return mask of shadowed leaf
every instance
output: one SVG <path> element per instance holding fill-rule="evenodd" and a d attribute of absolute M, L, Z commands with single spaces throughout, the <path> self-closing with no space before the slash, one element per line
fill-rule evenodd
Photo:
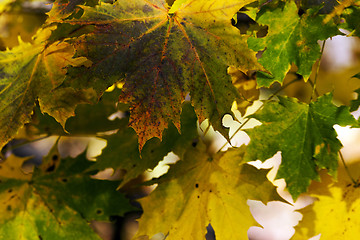
<path fill-rule="evenodd" d="M 36 169 L 33 174 L 26 174 L 21 171 L 21 166 L 25 159 L 21 159 L 12 155 L 4 162 L 0 164 L 0 195 L 1 199 L 0 206 L 1 217 L 0 222 L 0 239 L 39 239 L 38 235 L 43 239 L 100 239 L 88 225 L 91 220 L 109 221 L 109 217 L 115 215 L 123 215 L 129 211 L 135 210 L 123 195 L 115 191 L 118 183 L 109 181 L 90 179 L 90 173 L 86 171 L 93 163 L 89 162 L 83 154 L 76 158 L 60 159 L 56 144 L 48 155 L 43 160 L 43 165 Z"/>

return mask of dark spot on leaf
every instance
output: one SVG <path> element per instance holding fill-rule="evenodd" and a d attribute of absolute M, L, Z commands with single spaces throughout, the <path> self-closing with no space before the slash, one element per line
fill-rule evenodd
<path fill-rule="evenodd" d="M 145 13 L 149 13 L 153 11 L 153 8 L 147 5 L 144 5 L 142 11 Z"/>
<path fill-rule="evenodd" d="M 10 189 L 9 188 L 8 193 L 10 193 L 14 190 L 12 189 Z"/>
<path fill-rule="evenodd" d="M 196 182 L 195 187 L 198 188 L 199 186 L 198 182 L 197 184 Z"/>
<path fill-rule="evenodd" d="M 212 191 L 210 188 L 209 192 L 211 193 Z"/>
<path fill-rule="evenodd" d="M 41 235 L 38 236 L 39 240 L 42 240 L 43 239 Z"/>
<path fill-rule="evenodd" d="M 53 165 L 49 166 L 46 170 L 46 172 L 50 172 L 54 171 L 55 167 L 54 163 Z"/>
<path fill-rule="evenodd" d="M 61 179 L 62 182 L 67 182 L 69 181 L 65 178 Z"/>
<path fill-rule="evenodd" d="M 208 159 L 209 162 L 212 162 L 213 160 L 212 156 L 211 158 L 210 156 Z"/>
<path fill-rule="evenodd" d="M 199 194 L 197 197 L 198 198 L 200 198 Z"/>
<path fill-rule="evenodd" d="M 96 214 L 100 215 L 101 214 L 104 212 L 100 209 L 99 208 L 96 212 Z"/>
<path fill-rule="evenodd" d="M 57 161 L 58 159 L 58 155 L 53 155 L 52 158 L 53 161 Z"/>
<path fill-rule="evenodd" d="M 349 221 L 350 221 L 350 218 L 346 219 Z"/>
<path fill-rule="evenodd" d="M 136 164 L 133 164 L 132 167 L 135 168 L 136 166 Z"/>
<path fill-rule="evenodd" d="M 8 205 L 7 207 L 7 211 L 11 211 L 12 209 L 11 205 Z"/>
<path fill-rule="evenodd" d="M 155 151 L 153 149 L 149 152 L 153 153 Z"/>
<path fill-rule="evenodd" d="M 198 143 L 198 140 L 197 139 L 193 141 L 192 144 L 193 147 L 196 147 Z"/>
<path fill-rule="evenodd" d="M 349 187 L 353 184 L 349 183 L 351 184 L 347 184 L 346 187 Z"/>

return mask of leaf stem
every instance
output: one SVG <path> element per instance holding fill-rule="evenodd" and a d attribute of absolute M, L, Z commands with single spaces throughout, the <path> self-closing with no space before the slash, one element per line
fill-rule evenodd
<path fill-rule="evenodd" d="M 320 68 L 322 58 L 323 54 L 326 41 L 327 40 L 324 40 L 322 45 L 320 58 L 319 59 L 316 72 L 315 75 L 315 77 L 313 85 L 312 93 L 310 97 L 310 102 L 311 102 L 315 93 L 316 86 L 318 75 Z"/>
<path fill-rule="evenodd" d="M 253 114 L 257 113 L 264 105 L 264 102 L 270 101 L 273 98 L 280 92 L 295 82 L 296 82 L 302 79 L 297 78 L 285 84 L 279 89 L 274 92 L 270 97 L 263 102 L 263 103 Z M 222 150 L 228 143 L 232 144 L 230 142 L 239 131 L 250 121 L 250 118 L 247 118 L 239 127 L 231 136 L 229 139 L 229 142 L 224 143 L 220 149 L 219 148 L 218 152 Z"/>
<path fill-rule="evenodd" d="M 346 164 L 343 156 L 340 150 L 339 151 L 339 155 L 342 162 L 344 166 L 346 172 L 349 177 L 350 178 L 354 185 L 354 187 L 359 187 L 360 185 L 360 184 L 359 180 L 355 180 L 352 176 Z"/>

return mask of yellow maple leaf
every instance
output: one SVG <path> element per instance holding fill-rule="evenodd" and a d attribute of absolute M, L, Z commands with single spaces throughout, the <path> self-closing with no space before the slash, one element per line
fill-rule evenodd
<path fill-rule="evenodd" d="M 300 211 L 304 216 L 302 221 L 297 228 L 293 240 L 300 240 L 307 239 L 316 235 L 321 234 L 321 239 L 328 240 L 342 240 L 358 239 L 360 231 L 360 197 L 360 187 L 353 184 L 344 167 L 340 167 L 338 173 L 338 181 L 333 181 L 329 175 L 323 173 L 321 183 L 317 182 L 313 182 L 309 189 L 310 196 L 315 197 L 316 201 L 311 205 Z M 349 165 L 351 176 L 356 177 L 360 177 L 360 162 L 359 162 Z"/>
<path fill-rule="evenodd" d="M 211 156 L 206 153 L 204 144 L 198 143 L 196 147 L 191 146 L 185 154 L 183 159 L 171 168 L 168 174 L 158 181 L 159 185 L 151 194 L 140 201 L 143 207 L 144 214 L 140 220 L 140 228 L 137 235 L 139 239 L 156 234 L 160 232 L 172 239 L 205 239 L 206 227 L 210 224 L 215 229 L 216 239 L 246 239 L 248 227 L 257 224 L 251 215 L 247 201 L 249 199 L 259 199 L 265 202 L 278 198 L 275 188 L 266 178 L 267 170 L 259 170 L 245 163 L 242 159 L 245 147 L 234 149 Z"/>

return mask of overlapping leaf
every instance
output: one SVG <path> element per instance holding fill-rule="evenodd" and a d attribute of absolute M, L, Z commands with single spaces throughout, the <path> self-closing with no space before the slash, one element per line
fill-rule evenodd
<path fill-rule="evenodd" d="M 292 239 L 297 240 L 307 239 L 321 233 L 321 239 L 354 239 L 358 238 L 360 230 L 360 220 L 359 216 L 360 212 L 360 190 L 359 183 L 356 187 L 342 165 L 339 169 L 338 180 L 334 181 L 327 175 L 323 173 L 321 183 L 314 182 L 309 189 L 309 195 L 316 198 L 315 203 L 300 211 L 304 216 L 302 221 L 296 229 L 296 233 Z M 358 162 L 348 165 L 351 176 L 358 180 L 360 176 L 360 164 Z"/>
<path fill-rule="evenodd" d="M 249 227 L 256 224 L 246 203 L 247 199 L 257 199 L 265 202 L 278 198 L 275 188 L 266 178 L 267 170 L 258 170 L 252 166 L 245 164 L 243 160 L 244 147 L 223 152 L 213 156 L 207 155 L 204 143 L 200 142 L 195 146 L 190 146 L 182 159 L 173 166 L 165 176 L 156 181 L 159 185 L 151 194 L 140 201 L 143 207 L 144 213 L 139 222 L 140 227 L 137 237 L 146 235 L 150 237 L 160 231 L 170 239 L 205 239 L 206 228 L 210 223 L 215 231 L 216 239 L 247 239 L 247 231 Z"/>
<path fill-rule="evenodd" d="M 228 66 L 233 65 L 245 72 L 250 69 L 257 70 L 263 68 L 256 62 L 255 53 L 247 48 L 246 37 L 241 37 L 237 29 L 231 25 L 231 18 L 241 7 L 254 0 L 233 0 L 224 2 L 220 0 L 204 1 L 180 1 L 174 3 L 174 7 L 169 10 L 164 0 L 153 0 L 149 1 L 141 0 L 129 1 L 121 0 L 111 4 L 103 3 L 95 8 L 82 6 L 84 13 L 79 19 L 59 20 L 61 24 L 66 23 L 84 27 L 91 25 L 96 27 L 92 32 L 81 37 L 71 40 L 76 47 L 77 56 L 85 56 L 95 64 L 89 70 L 82 68 L 74 68 L 69 72 L 69 76 L 63 85 L 81 88 L 85 86 L 91 86 L 100 93 L 110 85 L 122 78 L 126 79 L 120 101 L 130 104 L 131 117 L 130 126 L 134 128 L 138 135 L 141 148 L 147 140 L 153 137 L 157 137 L 161 139 L 163 130 L 168 127 L 168 121 L 172 122 L 180 130 L 180 120 L 181 106 L 187 94 L 190 93 L 192 102 L 201 123 L 207 117 L 218 131 L 225 132 L 221 124 L 221 119 L 225 113 L 230 113 L 231 104 L 239 95 L 226 72 Z"/>
<path fill-rule="evenodd" d="M 260 11 L 256 19 L 257 23 L 268 26 L 268 35 L 262 38 L 249 38 L 248 43 L 250 48 L 256 51 L 264 51 L 259 61 L 271 74 L 259 73 L 257 76 L 258 86 L 269 86 L 276 81 L 282 83 L 286 74 L 294 62 L 298 68 L 298 73 L 303 76 L 306 81 L 309 78 L 313 65 L 320 56 L 320 47 L 317 40 L 324 40 L 335 35 L 341 34 L 334 23 L 323 24 L 323 16 L 312 13 L 309 11 L 300 17 L 298 14 L 298 9 L 294 1 L 288 1 L 285 3 L 280 3 L 275 9 L 273 6 L 265 7 Z"/>
<path fill-rule="evenodd" d="M 352 35 L 360 37 L 360 9 L 359 5 L 358 7 L 353 6 L 345 9 L 342 14 L 342 19 L 344 19 L 345 20 L 343 24 L 340 26 L 350 31 L 350 35 Z"/>
<path fill-rule="evenodd" d="M 246 109 L 253 104 L 254 101 L 259 99 L 260 94 L 260 90 L 257 87 L 256 77 L 256 73 L 254 72 L 249 72 L 246 74 L 237 69 L 233 67 L 229 67 L 228 69 L 228 73 L 231 77 L 234 85 L 238 90 L 242 98 L 242 100 L 238 101 L 237 104 L 237 108 L 241 113 L 243 116 L 246 112 Z"/>
<path fill-rule="evenodd" d="M 284 178 L 287 184 L 287 188 L 295 199 L 302 193 L 306 191 L 312 179 L 319 179 L 317 170 L 322 169 L 328 169 L 329 173 L 334 176 L 336 173 L 338 157 L 338 152 L 342 146 L 332 125 L 338 124 L 342 126 L 357 124 L 347 107 L 337 107 L 332 104 L 332 95 L 328 94 L 321 97 L 315 102 L 308 104 L 300 103 L 295 99 L 283 97 L 279 97 L 279 102 L 268 102 L 260 112 L 251 116 L 262 122 L 262 125 L 246 131 L 251 138 L 245 157 L 246 161 L 250 161 L 259 159 L 263 161 L 271 157 L 278 151 L 282 151 L 282 161 L 276 178 Z"/>
<path fill-rule="evenodd" d="M 123 195 L 115 191 L 118 183 L 114 182 L 91 179 L 89 174 L 86 170 L 91 164 L 86 158 L 84 153 L 75 159 L 60 159 L 55 147 L 44 160 L 43 165 L 32 174 L 24 174 L 20 168 L 26 159 L 20 159 L 14 156 L 9 157 L 6 161 L 0 164 L 0 211 L 1 215 L 0 224 L 0 239 L 100 239 L 88 225 L 91 220 L 108 221 L 111 215 L 122 215 L 126 212 L 134 209 Z"/>
<path fill-rule="evenodd" d="M 105 92 L 95 105 L 83 104 L 76 107 L 75 116 L 69 118 L 66 122 L 65 129 L 53 118 L 46 114 L 42 114 L 39 108 L 35 108 L 32 121 L 30 125 L 36 128 L 36 130 L 31 132 L 38 135 L 45 133 L 49 135 L 78 135 L 82 136 L 87 135 L 99 135 L 97 134 L 119 129 L 122 125 L 119 117 L 112 120 L 108 119 L 112 114 L 116 114 L 122 111 L 127 111 L 129 107 L 119 104 L 115 104 L 121 91 L 117 89 L 111 92 Z"/>
<path fill-rule="evenodd" d="M 33 44 L 21 42 L 19 46 L 4 52 L 0 52 L 0 110 L 1 114 L 0 119 L 0 148 L 6 144 L 16 133 L 21 126 L 30 121 L 30 117 L 36 100 L 39 100 L 40 106 L 43 112 L 46 112 L 55 117 L 60 123 L 64 125 L 67 118 L 72 115 L 76 104 L 86 102 L 95 94 L 90 90 L 76 90 L 69 88 L 64 88 L 52 92 L 52 90 L 59 86 L 65 78 L 66 70 L 66 66 L 70 65 L 74 66 L 87 65 L 90 63 L 85 57 L 73 58 L 74 50 L 70 45 L 64 42 L 58 42 L 46 47 L 45 41 L 50 34 L 52 28 L 48 28 L 39 31 Z"/>
<path fill-rule="evenodd" d="M 157 139 L 151 139 L 145 144 L 140 156 L 138 145 L 138 139 L 133 129 L 127 127 L 128 119 L 122 119 L 119 125 L 119 131 L 115 134 L 105 138 L 107 141 L 107 147 L 103 150 L 101 156 L 97 157 L 97 161 L 91 168 L 102 170 L 106 168 L 122 169 L 126 171 L 125 175 L 120 186 L 122 186 L 132 179 L 137 177 L 148 169 L 152 169 L 171 151 L 182 157 L 187 146 L 191 144 L 194 139 L 197 139 L 198 133 L 197 134 L 196 116 L 193 109 L 188 103 L 184 105 L 181 120 L 181 136 L 178 132 L 176 128 L 172 125 L 164 131 L 163 141 L 161 142 Z"/>

